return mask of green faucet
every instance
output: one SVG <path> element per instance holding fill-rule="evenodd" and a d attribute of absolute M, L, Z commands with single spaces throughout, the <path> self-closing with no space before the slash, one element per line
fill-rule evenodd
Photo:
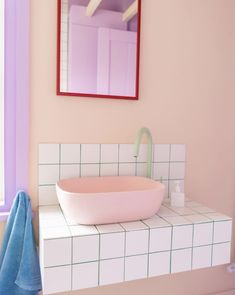
<path fill-rule="evenodd" d="M 137 157 L 138 157 L 139 153 L 140 145 L 143 134 L 146 134 L 147 136 L 148 143 L 147 152 L 147 177 L 150 178 L 151 178 L 152 170 L 152 137 L 151 133 L 149 129 L 145 127 L 144 127 L 140 129 L 137 135 L 136 140 L 134 146 L 134 156 Z"/>

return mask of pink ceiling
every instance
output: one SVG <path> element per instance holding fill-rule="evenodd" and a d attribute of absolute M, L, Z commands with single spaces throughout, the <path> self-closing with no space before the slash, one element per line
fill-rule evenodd
<path fill-rule="evenodd" d="M 102 0 L 101 5 L 100 3 L 99 8 L 103 9 L 112 10 L 120 12 L 124 12 L 134 1 L 135 0 Z M 89 2 L 89 0 L 69 0 L 69 5 L 78 5 L 87 6 Z"/>

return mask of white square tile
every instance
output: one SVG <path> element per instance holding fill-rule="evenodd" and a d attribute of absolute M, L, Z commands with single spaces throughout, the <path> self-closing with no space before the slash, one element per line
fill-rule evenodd
<path fill-rule="evenodd" d="M 134 145 L 132 144 L 120 144 L 119 147 L 119 162 L 122 163 L 129 163 L 136 162 L 136 158 L 134 156 Z"/>
<path fill-rule="evenodd" d="M 66 71 L 68 68 L 68 66 L 67 61 L 61 59 L 60 62 L 60 66 L 61 70 L 62 70 Z M 61 39 L 62 41 L 66 40 L 67 34 L 66 33 L 62 33 L 61 31 Z"/>
<path fill-rule="evenodd" d="M 61 51 L 65 51 L 68 50 L 68 46 L 67 42 L 61 42 Z M 68 18 L 69 17 L 63 17 L 62 15 L 61 21 L 62 23 L 66 23 Z M 61 72 L 66 73 L 67 75 L 67 73 L 66 69 L 64 72 L 61 68 Z M 67 77 L 67 76 L 68 75 L 64 76 Z"/>
<path fill-rule="evenodd" d="M 60 165 L 60 179 L 63 179 L 76 177 L 80 177 L 80 165 L 72 164 L 68 165 L 64 164 L 62 165 Z"/>
<path fill-rule="evenodd" d="M 68 24 L 64 23 L 63 23 L 61 27 L 61 31 L 63 35 L 67 36 L 68 32 Z M 68 5 L 65 5 L 65 3 L 62 7 L 62 12 L 66 14 L 68 14 Z M 68 61 L 68 55 L 66 55 L 66 51 L 63 51 L 64 55 L 60 58 L 63 59 L 66 61 Z M 65 39 L 66 41 L 66 38 Z"/>
<path fill-rule="evenodd" d="M 163 217 L 177 216 L 179 215 L 175 212 L 164 206 L 161 206 L 158 212 L 157 213 L 158 216 Z"/>
<path fill-rule="evenodd" d="M 50 267 L 55 266 L 66 265 L 71 264 L 71 238 L 65 238 L 63 239 L 57 239 L 45 240 L 44 243 L 44 247 L 43 251 L 44 255 L 44 267 Z"/>
<path fill-rule="evenodd" d="M 204 206 L 197 206 L 199 207 L 194 207 L 191 209 L 198 213 L 203 214 L 209 213 L 213 212 L 211 213 L 215 212 L 215 210 Z"/>
<path fill-rule="evenodd" d="M 88 263 L 85 263 L 73 265 L 73 271 L 72 290 L 77 290 L 81 289 L 90 288 L 98 286 L 98 262 L 92 262 Z"/>
<path fill-rule="evenodd" d="M 169 162 L 170 158 L 170 145 L 168 144 L 155 144 L 154 147 L 154 162 Z"/>
<path fill-rule="evenodd" d="M 100 167 L 100 175 L 103 176 L 117 176 L 118 174 L 118 164 L 101 164 Z"/>
<path fill-rule="evenodd" d="M 119 175 L 122 176 L 134 176 L 136 173 L 136 164 L 134 163 L 120 163 L 119 166 Z"/>
<path fill-rule="evenodd" d="M 221 221 L 232 220 L 232 218 L 228 216 L 214 211 L 212 212 L 213 209 L 211 209 L 210 213 L 203 213 L 205 216 L 211 220 L 216 221 Z M 208 209 L 209 209 L 211 208 L 206 208 Z M 205 208 L 207 207 L 203 207 Z"/>
<path fill-rule="evenodd" d="M 42 239 L 50 239 L 48 240 L 55 239 L 67 238 L 71 237 L 71 235 L 68 226 L 62 226 L 58 227 L 48 227 L 40 228 L 40 235 Z"/>
<path fill-rule="evenodd" d="M 106 259 L 115 258 L 124 257 L 125 239 L 125 234 L 123 231 L 122 233 L 102 234 L 100 236 L 100 259 Z"/>
<path fill-rule="evenodd" d="M 149 251 L 152 252 L 166 251 L 171 249 L 171 242 L 172 228 L 170 227 L 166 227 L 162 228 L 158 228 L 152 229 L 150 231 L 150 244 Z"/>
<path fill-rule="evenodd" d="M 61 67 L 61 82 L 60 87 L 62 92 L 68 91 L 67 80 L 68 74 L 67 67 L 66 69 Z M 65 46 L 66 39 L 63 34 L 61 40 L 61 53 L 66 54 L 67 54 L 67 46 Z M 65 59 L 64 60 L 61 56 L 61 65 L 65 63 L 67 63 L 68 59 L 69 58 Z M 63 27 L 62 25 L 61 30 L 62 32 Z M 67 30 L 67 27 L 66 28 Z"/>
<path fill-rule="evenodd" d="M 213 228 L 213 223 L 212 222 L 208 223 L 194 224 L 193 244 L 193 246 L 199 246 L 212 244 Z"/>
<path fill-rule="evenodd" d="M 83 225 L 77 225 L 73 226 L 70 226 L 69 228 L 71 232 L 72 236 L 81 236 L 98 235 L 98 232 L 95 226 Z"/>
<path fill-rule="evenodd" d="M 95 261 L 99 259 L 99 235 L 93 235 L 89 236 L 77 237 L 73 238 L 73 263 L 78 263 Z"/>
<path fill-rule="evenodd" d="M 67 76 L 68 75 L 62 75 L 61 73 L 61 84 L 60 88 L 61 92 L 67 92 L 68 91 L 67 86 L 67 82 L 62 80 L 64 78 L 65 80 Z M 65 78 L 63 77 L 65 76 Z"/>
<path fill-rule="evenodd" d="M 203 215 L 199 214 L 195 214 L 195 211 L 194 214 L 185 216 L 184 218 L 190 221 L 194 224 L 207 223 L 211 223 L 212 221 Z M 186 208 L 188 208 L 187 206 Z"/>
<path fill-rule="evenodd" d="M 138 163 L 136 164 L 137 170 L 137 176 L 147 177 L 145 176 L 147 176 L 147 164 L 145 163 Z"/>
<path fill-rule="evenodd" d="M 144 222 L 150 229 L 155 228 L 171 227 L 171 224 L 170 224 L 162 218 L 158 217 L 160 216 L 155 215 L 154 216 L 148 219 L 143 220 L 142 222 Z"/>
<path fill-rule="evenodd" d="M 80 162 L 80 144 L 61 144 L 61 163 L 64 164 L 79 164 Z"/>
<path fill-rule="evenodd" d="M 65 292 L 71 291 L 71 265 L 67 265 L 69 266 L 62 266 L 58 267 L 46 268 L 44 269 L 44 273 L 43 282 L 44 280 L 43 287 L 43 293 L 46 294 L 56 293 Z"/>
<path fill-rule="evenodd" d="M 54 227 L 60 227 L 67 226 L 67 224 L 63 216 L 57 216 L 59 217 L 49 218 L 40 218 L 40 223 L 39 221 L 40 227 L 40 228 L 44 228 L 47 227 L 45 228 Z"/>
<path fill-rule="evenodd" d="M 231 249 L 231 244 L 230 242 L 228 243 L 214 244 L 213 246 L 212 263 L 213 266 L 225 264 L 230 263 Z"/>
<path fill-rule="evenodd" d="M 143 162 L 145 163 L 147 162 L 148 148 L 147 144 L 140 144 L 139 153 L 139 154 L 137 158 L 137 162 L 139 163 Z"/>
<path fill-rule="evenodd" d="M 39 164 L 59 164 L 59 144 L 39 144 Z"/>
<path fill-rule="evenodd" d="M 67 92 L 68 91 L 67 86 L 67 82 L 62 80 L 65 79 L 66 79 L 67 75 L 67 72 L 63 70 L 61 70 L 61 86 L 60 89 L 61 87 L 61 92 Z M 62 72 L 64 72 L 64 76 L 62 73 Z"/>
<path fill-rule="evenodd" d="M 170 179 L 184 179 L 185 177 L 185 163 L 176 163 L 172 162 L 171 164 L 170 162 Z"/>
<path fill-rule="evenodd" d="M 132 222 L 127 222 L 121 223 L 121 226 L 127 231 L 133 231 L 145 229 L 148 229 L 148 227 L 144 222 L 140 221 L 130 221 Z"/>
<path fill-rule="evenodd" d="M 118 161 L 118 144 L 102 144 L 101 147 L 101 163 L 117 163 Z"/>
<path fill-rule="evenodd" d="M 175 226 L 187 225 L 191 225 L 193 223 L 185 218 L 185 217 L 178 215 L 174 216 L 167 216 L 163 218 L 169 223 Z"/>
<path fill-rule="evenodd" d="M 169 177 L 169 163 L 154 163 L 153 176 L 154 179 L 157 180 L 167 180 Z"/>
<path fill-rule="evenodd" d="M 232 221 L 230 220 L 228 221 L 222 221 L 214 222 L 214 234 L 213 243 L 227 242 L 231 241 L 232 229 Z"/>
<path fill-rule="evenodd" d="M 142 279 L 147 277 L 147 269 L 148 259 L 148 255 L 140 255 L 138 256 L 126 257 L 125 262 L 125 281 L 133 280 Z"/>
<path fill-rule="evenodd" d="M 168 252 L 162 252 L 149 254 L 149 277 L 164 275 L 169 274 L 170 272 L 170 251 L 166 251 Z"/>
<path fill-rule="evenodd" d="M 84 177 L 99 176 L 99 164 L 81 164 L 81 176 Z"/>
<path fill-rule="evenodd" d="M 185 160 L 185 152 L 186 148 L 184 144 L 172 144 L 171 146 L 170 159 L 171 163 L 172 161 L 175 162 L 179 161 L 180 162 L 184 162 Z"/>
<path fill-rule="evenodd" d="M 193 248 L 193 254 L 192 269 L 197 269 L 209 267 L 211 266 L 211 259 L 212 247 L 211 245 L 207 245 L 209 246 L 197 247 Z"/>
<path fill-rule="evenodd" d="M 181 207 L 169 206 L 168 208 L 172 210 L 182 216 L 186 216 L 185 217 L 187 220 L 187 215 L 190 215 L 195 214 L 195 210 L 194 212 L 191 208 L 185 207 Z"/>
<path fill-rule="evenodd" d="M 175 273 L 187 271 L 191 270 L 191 262 L 192 250 L 193 249 L 190 248 L 186 249 L 176 250 L 172 251 L 171 264 L 171 273 Z"/>
<path fill-rule="evenodd" d="M 113 223 L 115 224 L 110 224 L 96 225 L 96 227 L 98 230 L 100 234 L 116 233 L 120 232 L 124 232 L 124 230 L 121 225 L 116 223 L 117 224 Z"/>
<path fill-rule="evenodd" d="M 186 201 L 185 204 L 185 206 L 190 208 L 199 207 L 201 206 L 201 204 L 193 201 Z"/>
<path fill-rule="evenodd" d="M 63 215 L 59 205 L 52 205 L 50 206 L 39 206 L 39 218 L 42 219 L 48 219 L 52 218 L 63 217 Z"/>
<path fill-rule="evenodd" d="M 192 247 L 193 230 L 193 226 L 191 225 L 183 225 L 181 226 L 174 226 L 173 228 L 172 245 L 172 249 L 178 249 L 183 248 Z"/>
<path fill-rule="evenodd" d="M 100 281 L 99 279 L 100 285 L 102 285 L 113 284 L 121 282 L 125 281 L 124 280 L 124 258 L 119 258 L 117 259 L 105 260 L 101 260 L 100 263 Z"/>
<path fill-rule="evenodd" d="M 52 185 L 56 183 L 59 179 L 59 165 L 39 165 L 39 185 Z"/>
<path fill-rule="evenodd" d="M 52 186 L 39 186 L 38 190 L 39 204 L 40 205 L 51 205 L 58 204 L 58 200 L 56 192 L 55 185 L 50 185 Z"/>
<path fill-rule="evenodd" d="M 99 163 L 100 161 L 100 145 L 98 144 L 82 144 L 81 147 L 81 163 Z"/>
<path fill-rule="evenodd" d="M 148 253 L 148 243 L 149 231 L 147 230 L 142 230 L 138 231 L 134 231 L 126 232 L 126 256 L 128 256 L 142 254 Z"/>

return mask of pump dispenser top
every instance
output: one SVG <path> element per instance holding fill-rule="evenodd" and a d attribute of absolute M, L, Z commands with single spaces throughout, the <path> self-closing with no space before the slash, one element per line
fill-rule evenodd
<path fill-rule="evenodd" d="M 185 195 L 182 191 L 181 193 L 180 183 L 179 181 L 175 181 L 174 183 L 175 185 L 174 190 L 171 194 L 171 206 L 178 207 L 184 207 L 185 197 Z"/>

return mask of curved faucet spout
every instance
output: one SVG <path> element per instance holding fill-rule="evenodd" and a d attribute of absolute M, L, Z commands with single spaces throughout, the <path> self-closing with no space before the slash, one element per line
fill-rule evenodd
<path fill-rule="evenodd" d="M 138 157 L 139 153 L 140 145 L 142 137 L 145 133 L 147 136 L 147 142 L 148 146 L 147 147 L 147 177 L 150 178 L 151 178 L 152 168 L 152 137 L 151 133 L 149 129 L 145 127 L 144 127 L 140 129 L 137 135 L 136 140 L 134 146 L 134 156 L 137 157 Z"/>

